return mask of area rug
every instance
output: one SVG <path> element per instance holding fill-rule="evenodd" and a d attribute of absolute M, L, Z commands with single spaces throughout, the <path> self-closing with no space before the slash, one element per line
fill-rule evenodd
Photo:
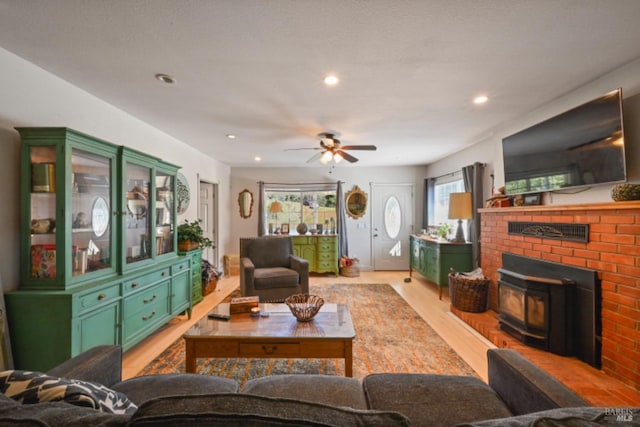
<path fill-rule="evenodd" d="M 327 302 L 348 304 L 357 336 L 353 343 L 353 376 L 361 380 L 368 374 L 381 372 L 394 373 L 426 373 L 477 376 L 471 367 L 458 356 L 453 350 L 404 300 L 389 284 L 324 284 L 310 286 L 310 293 L 322 296 Z M 278 359 L 200 358 L 197 362 L 197 373 L 232 378 L 242 384 L 252 378 L 281 374 L 311 374 L 344 375 L 344 361 L 340 359 Z M 184 372 L 184 342 L 182 338 L 175 342 L 137 375 Z"/>

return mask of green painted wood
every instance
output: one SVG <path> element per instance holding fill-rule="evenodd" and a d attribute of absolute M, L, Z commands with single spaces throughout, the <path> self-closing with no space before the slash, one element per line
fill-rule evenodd
<path fill-rule="evenodd" d="M 18 291 L 7 293 L 6 302 L 15 366 L 19 369 L 47 370 L 91 347 L 101 344 L 121 344 L 126 350 L 159 328 L 175 314 L 191 309 L 191 263 L 178 257 L 176 235 L 170 235 L 166 252 L 159 251 L 157 239 L 148 239 L 149 257 L 141 262 L 126 263 L 125 227 L 126 223 L 126 196 L 123 192 L 128 163 L 148 168 L 149 193 L 149 236 L 157 232 L 156 173 L 163 182 L 168 175 L 175 180 L 179 167 L 141 152 L 113 144 L 68 128 L 16 128 L 21 136 L 21 212 L 32 212 L 36 215 L 46 215 L 55 220 L 55 227 L 33 238 L 31 232 L 31 216 L 21 216 L 21 282 Z M 83 202 L 85 196 L 107 198 L 109 207 L 109 226 L 105 234 L 112 245 L 93 259 L 104 263 L 97 267 L 108 266 L 85 274 L 77 274 L 72 241 L 80 236 L 76 233 L 94 233 L 92 239 L 100 238 L 91 226 L 74 226 L 70 213 L 73 207 Z M 37 239 L 54 246 L 55 254 L 54 275 L 50 277 L 33 277 L 31 245 Z M 52 192 L 33 191 L 31 174 L 32 150 L 35 163 L 52 162 L 55 187 Z M 98 169 L 89 161 L 86 165 L 72 164 L 74 152 L 101 165 L 107 164 L 108 176 L 96 175 L 99 186 L 80 189 L 76 173 L 90 173 Z M 167 206 L 171 213 L 167 229 L 176 230 L 175 203 Z M 176 200 L 175 185 L 169 199 Z"/>
<path fill-rule="evenodd" d="M 73 276 L 72 235 L 72 215 L 66 213 L 71 213 L 71 203 L 73 192 L 72 183 L 72 155 L 75 151 L 94 154 L 103 158 L 111 163 L 110 182 L 115 175 L 116 162 L 118 147 L 112 144 L 68 128 L 16 128 L 21 136 L 21 212 L 32 212 L 34 216 L 21 215 L 21 247 L 20 251 L 21 261 L 21 289 L 68 289 L 115 273 L 115 264 L 111 258 L 106 260 L 111 263 L 109 267 L 80 275 Z M 33 192 L 31 184 L 31 153 L 47 148 L 55 153 L 53 157 L 55 192 L 49 193 Z M 55 253 L 55 273 L 50 277 L 33 277 L 35 269 L 32 260 L 32 238 L 34 243 L 52 245 Z M 31 220 L 52 219 L 55 223 L 55 231 L 35 236 L 31 232 Z M 112 250 L 116 242 L 115 226 L 109 228 Z M 111 186 L 105 191 L 111 201 L 115 200 L 115 187 Z M 49 212 L 40 206 L 53 205 L 53 211 Z M 48 160 L 36 155 L 34 161 Z"/>
<path fill-rule="evenodd" d="M 98 309 L 92 311 L 86 315 L 79 318 L 80 353 L 99 345 L 110 344 L 117 344 L 121 342 L 120 337 L 120 304 L 116 301 Z"/>
<path fill-rule="evenodd" d="M 306 235 L 304 236 L 292 236 L 294 248 L 294 254 L 305 259 L 309 262 L 309 271 L 316 273 L 331 273 L 338 275 L 339 271 L 338 260 L 338 243 L 337 236 L 333 235 Z"/>
<path fill-rule="evenodd" d="M 165 281 L 155 284 L 126 298 L 123 302 L 122 343 L 124 350 L 128 349 L 149 335 L 150 331 L 153 331 L 170 319 L 170 279 Z"/>
<path fill-rule="evenodd" d="M 441 242 L 412 235 L 410 238 L 410 265 L 411 271 L 415 271 L 436 284 L 440 287 L 448 287 L 448 275 L 452 267 L 457 271 L 470 271 L 472 268 L 472 262 L 471 243 L 460 244 L 445 242 Z"/>
<path fill-rule="evenodd" d="M 202 255 L 203 249 L 196 249 L 194 250 L 185 252 L 179 251 L 178 255 L 186 257 L 190 260 L 191 276 L 191 283 L 192 305 L 195 305 L 203 300 L 202 286 Z"/>

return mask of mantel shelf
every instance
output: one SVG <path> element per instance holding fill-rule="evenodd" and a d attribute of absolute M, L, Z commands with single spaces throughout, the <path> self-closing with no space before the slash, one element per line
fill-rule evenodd
<path fill-rule="evenodd" d="M 545 211 L 573 211 L 596 210 L 615 210 L 640 209 L 640 201 L 636 200 L 632 201 L 610 202 L 586 204 L 566 205 L 536 205 L 493 208 L 482 208 L 478 209 L 478 212 L 483 213 L 502 213 L 506 214 L 513 213 L 525 213 Z"/>

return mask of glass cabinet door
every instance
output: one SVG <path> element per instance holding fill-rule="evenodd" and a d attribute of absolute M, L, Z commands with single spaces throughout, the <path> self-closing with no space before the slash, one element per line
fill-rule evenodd
<path fill-rule="evenodd" d="M 150 196 L 152 168 L 126 161 L 126 175 L 124 180 L 125 186 L 125 218 L 124 223 L 125 255 L 126 265 L 151 258 L 151 242 L 150 238 L 151 234 L 151 200 Z"/>
<path fill-rule="evenodd" d="M 165 172 L 158 171 L 155 178 L 156 198 L 156 205 L 155 209 L 156 217 L 156 252 L 158 256 L 163 254 L 174 252 L 174 231 L 175 202 L 174 198 L 175 176 Z"/>
<path fill-rule="evenodd" d="M 73 148 L 71 159 L 72 174 L 71 199 L 71 239 L 72 249 L 71 260 L 73 276 L 77 276 L 98 270 L 109 268 L 113 266 L 111 232 L 111 181 L 112 160 L 108 158 L 85 151 Z"/>
<path fill-rule="evenodd" d="M 31 146 L 29 152 L 31 173 L 30 190 L 30 269 L 30 277 L 40 279 L 55 279 L 57 274 L 56 263 L 56 165 L 56 146 Z"/>

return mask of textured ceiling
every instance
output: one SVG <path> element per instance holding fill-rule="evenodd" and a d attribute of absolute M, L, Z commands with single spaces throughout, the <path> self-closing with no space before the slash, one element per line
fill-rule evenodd
<path fill-rule="evenodd" d="M 499 124 L 530 111 L 640 56 L 640 0 L 443 0 L 389 1 L 313 0 L 0 0 L 0 46 L 231 166 L 276 166 L 303 165 L 316 152 L 288 148 L 318 147 L 317 133 L 328 130 L 339 131 L 343 144 L 376 144 L 377 152 L 354 152 L 361 166 L 427 164 L 479 141 Z M 332 89 L 321 83 L 324 75 L 335 72 L 342 81 Z M 177 79 L 174 85 L 162 84 L 153 77 L 157 73 L 166 73 Z M 490 101 L 480 108 L 470 102 L 477 94 L 488 94 Z M 238 135 L 234 141 L 224 137 L 228 133 Z M 252 160 L 256 156 L 263 158 L 259 165 Z"/>

